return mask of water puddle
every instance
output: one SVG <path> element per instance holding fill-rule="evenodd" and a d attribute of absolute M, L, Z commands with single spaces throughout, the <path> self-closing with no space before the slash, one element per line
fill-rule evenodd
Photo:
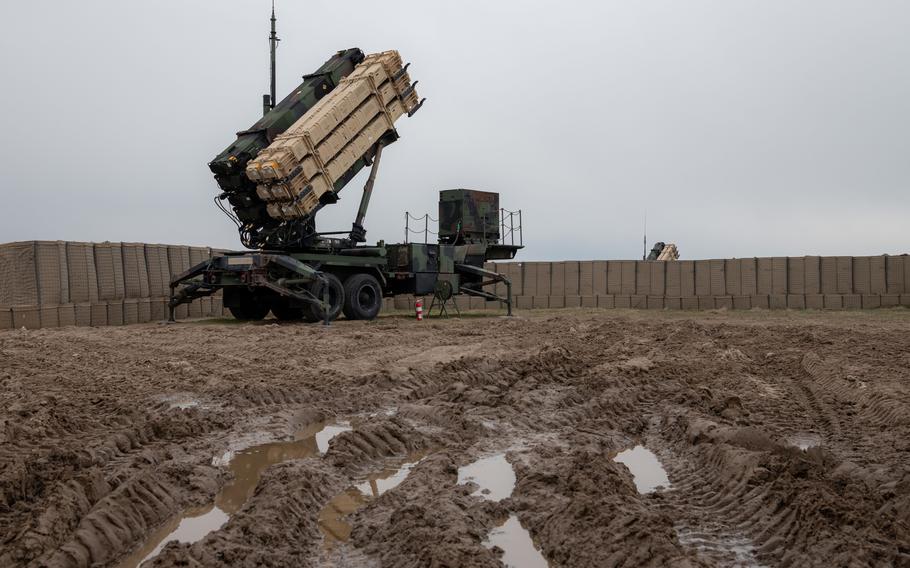
<path fill-rule="evenodd" d="M 756 558 L 756 549 L 751 540 L 745 537 L 729 534 L 715 535 L 677 527 L 676 530 L 679 541 L 682 545 L 692 547 L 707 556 L 723 558 L 723 562 L 733 566 L 755 568 L 760 568 L 764 566 Z"/>
<path fill-rule="evenodd" d="M 326 425 L 322 427 L 315 433 L 314 438 L 318 453 L 323 454 L 329 450 L 329 442 L 336 436 L 344 432 L 351 431 L 351 427 L 349 423 L 340 423 L 336 424 Z M 302 440 L 302 436 L 297 439 Z"/>
<path fill-rule="evenodd" d="M 521 525 L 517 517 L 513 514 L 501 525 L 491 530 L 483 545 L 488 548 L 498 547 L 504 551 L 500 561 L 508 568 L 548 568 L 548 563 L 536 546 L 527 531 Z"/>
<path fill-rule="evenodd" d="M 491 501 L 498 501 L 510 497 L 516 484 L 516 478 L 513 467 L 506 459 L 503 452 L 477 460 L 458 469 L 458 484 L 473 483 L 479 487 L 472 495 Z M 497 547 L 504 551 L 500 561 L 508 568 L 547 567 L 548 563 L 535 545 L 529 533 L 520 523 L 516 515 L 512 514 L 499 526 L 491 530 L 483 544 L 488 548 Z"/>
<path fill-rule="evenodd" d="M 197 542 L 211 532 L 219 529 L 238 511 L 254 492 L 262 474 L 269 466 L 290 460 L 313 456 L 327 452 L 329 442 L 334 436 L 351 429 L 350 425 L 343 423 L 331 424 L 314 424 L 298 433 L 293 441 L 273 442 L 254 446 L 241 450 L 230 450 L 212 460 L 214 465 L 227 465 L 234 476 L 217 495 L 213 504 L 204 507 L 187 510 L 151 534 L 143 546 L 120 563 L 120 568 L 133 568 L 159 554 L 166 544 L 173 540 L 183 543 Z"/>
<path fill-rule="evenodd" d="M 632 448 L 618 453 L 613 457 L 614 461 L 625 464 L 633 476 L 633 480 L 639 492 L 643 494 L 654 491 L 660 488 L 668 488 L 670 483 L 666 472 L 656 455 L 642 445 L 638 445 Z"/>
<path fill-rule="evenodd" d="M 195 396 L 191 393 L 177 393 L 159 398 L 161 401 L 168 404 L 168 409 L 176 409 L 185 410 L 193 408 L 205 408 Z"/>
<path fill-rule="evenodd" d="M 421 461 L 425 454 L 415 454 L 407 458 L 407 462 L 397 467 L 392 466 L 370 475 L 364 482 L 348 488 L 336 496 L 320 511 L 318 523 L 323 536 L 326 548 L 330 549 L 337 544 L 348 540 L 352 531 L 352 525 L 346 521 L 347 517 L 365 505 L 371 500 L 400 485 L 407 477 L 412 469 Z"/>
<path fill-rule="evenodd" d="M 479 489 L 471 494 L 492 501 L 499 501 L 510 496 L 515 486 L 516 478 L 512 466 L 505 458 L 505 454 L 500 453 L 480 459 L 458 469 L 458 484 L 463 484 L 471 482 L 479 486 Z"/>
<path fill-rule="evenodd" d="M 818 435 L 809 433 L 799 433 L 789 437 L 785 441 L 788 445 L 793 446 L 805 451 L 813 447 L 821 446 L 822 442 L 822 438 Z"/>
<path fill-rule="evenodd" d="M 398 412 L 398 407 L 392 407 L 376 412 L 370 413 L 368 417 L 373 418 L 381 415 L 382 416 L 390 417 L 395 416 Z"/>

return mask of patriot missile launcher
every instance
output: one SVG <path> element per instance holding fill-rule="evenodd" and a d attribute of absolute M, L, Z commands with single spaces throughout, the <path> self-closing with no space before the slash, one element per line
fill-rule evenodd
<path fill-rule="evenodd" d="M 381 309 L 383 297 L 405 294 L 430 295 L 444 305 L 455 294 L 466 294 L 505 304 L 511 314 L 511 282 L 503 275 L 484 269 L 485 261 L 512 259 L 522 246 L 520 213 L 499 209 L 498 194 L 461 189 L 440 192 L 439 242 L 364 245 L 367 235 L 363 225 L 384 148 L 398 139 L 395 123 L 401 116 L 412 116 L 422 105 L 399 54 L 393 50 L 367 56 L 355 48 L 338 52 L 313 74 L 307 75 L 297 89 L 274 107 L 274 75 L 272 79 L 273 95 L 265 95 L 265 115 L 209 164 L 221 190 L 215 203 L 238 224 L 242 244 L 254 252 L 228 252 L 197 264 L 171 280 L 171 320 L 176 306 L 223 290 L 223 304 L 240 320 L 260 320 L 270 312 L 280 320 L 330 321 L 342 313 L 349 319 L 374 319 Z M 338 201 L 340 191 L 368 164 L 371 170 L 364 186 L 358 211 L 350 231 L 316 232 L 315 215 L 324 206 Z M 273 72 L 276 37 L 273 18 L 271 44 Z M 490 285 L 504 283 L 505 296 L 496 295 Z"/>

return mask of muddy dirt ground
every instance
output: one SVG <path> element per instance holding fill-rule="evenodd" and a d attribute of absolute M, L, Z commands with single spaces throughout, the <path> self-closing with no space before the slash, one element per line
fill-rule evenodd
<path fill-rule="evenodd" d="M 910 565 L 910 309 L 861 313 L 704 313 L 569 311 L 417 322 L 401 316 L 323 326 L 211 322 L 0 332 L 0 566 L 186 566 L 491 566 L 661 566 L 891 566 Z M 613 458 L 631 448 L 654 459 L 636 469 Z M 642 479 L 666 474 L 666 481 L 642 489 Z"/>

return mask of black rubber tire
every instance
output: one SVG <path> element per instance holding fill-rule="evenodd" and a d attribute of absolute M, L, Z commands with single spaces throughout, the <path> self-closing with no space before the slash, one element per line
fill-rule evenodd
<path fill-rule="evenodd" d="M 338 277 L 329 273 L 325 273 L 329 287 L 329 300 L 330 306 L 329 317 L 329 321 L 335 320 L 341 313 L 344 301 L 344 288 Z M 322 306 L 310 305 L 305 308 L 306 315 L 304 319 L 308 321 L 324 321 L 325 317 Z M 323 286 L 322 280 L 318 280 L 311 285 L 311 293 L 317 298 L 322 298 Z"/>
<path fill-rule="evenodd" d="M 277 297 L 272 301 L 271 310 L 276 319 L 283 321 L 299 321 L 303 319 L 304 315 L 304 307 L 293 306 L 288 298 L 275 295 Z"/>
<path fill-rule="evenodd" d="M 259 296 L 248 289 L 242 288 L 229 287 L 225 289 L 225 294 L 229 304 L 228 308 L 234 317 L 241 321 L 258 321 L 264 319 L 269 312 L 270 305 Z"/>
<path fill-rule="evenodd" d="M 377 279 L 369 274 L 361 273 L 350 276 L 344 283 L 344 301 L 343 312 L 347 319 L 356 320 L 371 320 L 377 318 L 382 306 L 382 289 Z"/>

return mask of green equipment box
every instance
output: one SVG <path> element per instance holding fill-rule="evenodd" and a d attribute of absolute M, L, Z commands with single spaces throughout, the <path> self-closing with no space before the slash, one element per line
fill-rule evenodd
<path fill-rule="evenodd" d="M 439 239 L 440 243 L 456 244 L 498 242 L 500 237 L 499 208 L 499 193 L 462 189 L 440 191 L 439 208 Z"/>

